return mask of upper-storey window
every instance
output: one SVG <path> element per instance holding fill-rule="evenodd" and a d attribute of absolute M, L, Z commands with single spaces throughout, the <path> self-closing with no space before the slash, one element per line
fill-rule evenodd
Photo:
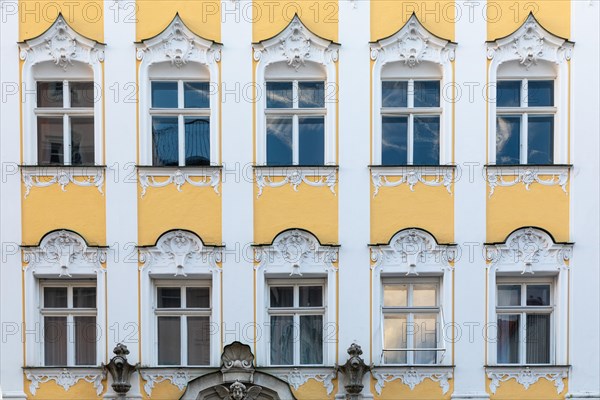
<path fill-rule="evenodd" d="M 326 111 L 325 106 L 325 83 L 321 81 L 270 81 L 266 83 L 266 109 L 267 165 L 323 165 L 325 160 L 325 151 L 324 144 Z"/>
<path fill-rule="evenodd" d="M 152 80 L 151 85 L 151 104 L 150 113 L 152 120 L 152 166 L 181 166 L 210 165 L 210 112 L 209 83 L 200 81 L 166 81 Z"/>

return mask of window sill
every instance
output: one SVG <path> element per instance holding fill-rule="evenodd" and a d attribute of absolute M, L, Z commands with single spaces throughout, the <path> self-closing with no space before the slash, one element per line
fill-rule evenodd
<path fill-rule="evenodd" d="M 218 371 L 220 369 L 209 366 L 195 366 L 189 367 L 185 366 L 153 367 L 146 366 L 139 369 L 140 375 L 144 381 L 143 389 L 150 398 L 155 385 L 162 382 L 169 381 L 172 385 L 177 387 L 180 391 L 184 390 L 190 381 L 204 375 Z"/>
<path fill-rule="evenodd" d="M 403 384 L 408 386 L 412 390 L 426 379 L 439 383 L 439 385 L 444 395 L 448 393 L 450 386 L 449 382 L 453 377 L 454 365 L 435 365 L 429 364 L 427 365 L 382 365 L 374 367 L 372 374 L 373 378 L 376 379 L 375 388 L 378 395 L 381 395 L 386 383 L 396 380 L 400 380 Z"/>
<path fill-rule="evenodd" d="M 409 187 L 410 191 L 414 191 L 414 187 L 419 183 L 432 187 L 437 187 L 444 186 L 450 195 L 452 193 L 451 189 L 454 179 L 456 165 L 370 165 L 372 182 L 374 187 L 373 197 L 377 196 L 381 187 L 396 187 L 405 184 Z"/>
<path fill-rule="evenodd" d="M 278 188 L 288 184 L 297 192 L 299 187 L 302 183 L 314 187 L 328 187 L 333 194 L 336 195 L 335 188 L 337 181 L 337 173 L 340 167 L 336 165 L 315 165 L 311 166 L 307 165 L 291 165 L 289 166 L 254 166 L 255 178 L 258 190 L 257 197 L 261 196 L 265 187 L 274 188 Z"/>
<path fill-rule="evenodd" d="M 567 187 L 570 171 L 574 165 L 568 164 L 538 165 L 533 164 L 513 165 L 507 165 L 485 164 L 486 173 L 486 177 L 490 190 L 489 197 L 493 195 L 496 187 L 509 187 L 522 183 L 529 192 L 530 186 L 535 183 L 547 186 L 560 186 L 564 193 L 567 194 Z"/>
<path fill-rule="evenodd" d="M 25 187 L 25 198 L 29 195 L 32 187 L 41 188 L 52 186 L 54 184 L 60 185 L 62 191 L 66 192 L 66 189 L 69 184 L 85 187 L 96 187 L 101 194 L 103 194 L 102 188 L 105 178 L 106 165 L 20 165 L 23 180 Z"/>
<path fill-rule="evenodd" d="M 192 166 L 146 166 L 138 165 L 136 167 L 138 171 L 138 178 L 141 188 L 141 197 L 145 197 L 148 187 L 161 188 L 173 184 L 177 189 L 177 191 L 182 192 L 182 188 L 186 183 L 195 187 L 212 187 L 215 193 L 219 196 L 219 185 L 221 181 L 221 177 L 222 165 Z"/>
<path fill-rule="evenodd" d="M 91 367 L 24 367 L 23 370 L 26 376 L 26 379 L 30 381 L 29 388 L 30 393 L 35 396 L 36 392 L 40 385 L 48 382 L 53 381 L 67 391 L 81 380 L 92 384 L 98 396 L 100 396 L 104 390 L 103 381 L 107 378 L 103 368 L 99 366 L 93 366 Z"/>
<path fill-rule="evenodd" d="M 565 389 L 564 383 L 564 379 L 568 378 L 569 365 L 541 365 L 495 365 L 485 366 L 486 375 L 490 381 L 490 393 L 495 394 L 501 383 L 513 379 L 527 390 L 532 385 L 543 379 L 553 383 L 558 394 L 562 393 Z"/>

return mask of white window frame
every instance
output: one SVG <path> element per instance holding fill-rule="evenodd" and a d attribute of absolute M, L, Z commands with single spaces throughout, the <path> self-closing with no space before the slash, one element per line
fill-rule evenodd
<path fill-rule="evenodd" d="M 435 109 L 436 115 L 440 114 L 440 151 L 439 164 L 444 165 L 452 163 L 452 133 L 453 123 L 452 119 L 453 99 L 449 95 L 452 91 L 453 64 L 455 53 L 456 43 L 436 36 L 427 30 L 414 13 L 402 28 L 392 35 L 371 43 L 371 59 L 374 60 L 372 78 L 372 95 L 373 109 L 372 128 L 373 134 L 372 165 L 381 165 L 382 159 L 382 117 L 388 110 L 382 107 L 382 81 L 389 80 L 440 80 L 440 107 Z M 409 140 L 409 150 L 411 158 L 407 159 L 409 166 L 412 159 L 412 144 Z M 414 110 L 409 102 L 407 113 Z M 386 72 L 386 67 L 392 67 L 394 71 Z"/>
<path fill-rule="evenodd" d="M 37 115 L 46 113 L 46 110 L 37 108 L 37 81 L 92 81 L 94 85 L 94 104 L 93 108 L 94 124 L 94 165 L 103 165 L 103 102 L 102 98 L 103 88 L 103 72 L 102 65 L 105 45 L 81 35 L 71 28 L 60 13 L 53 24 L 41 35 L 23 42 L 19 43 L 21 60 L 25 60 L 23 64 L 22 80 L 23 139 L 23 164 L 28 165 L 38 165 L 37 132 Z M 70 141 L 64 143 L 64 151 L 69 154 L 64 160 L 64 166 L 70 165 Z M 67 120 L 62 128 L 66 131 L 70 128 Z M 70 137 L 70 132 L 64 135 L 65 140 Z M 63 98 L 64 104 L 68 101 L 68 95 Z"/>
<path fill-rule="evenodd" d="M 157 35 L 137 43 L 137 58 L 142 61 L 139 64 L 139 90 L 140 150 L 139 159 L 142 166 L 152 166 L 152 134 L 151 81 L 209 81 L 209 97 L 210 107 L 208 114 L 210 118 L 210 165 L 220 165 L 219 131 L 220 102 L 219 98 L 220 74 L 221 44 L 201 37 L 189 29 L 177 14 L 167 27 Z M 181 137 L 182 133 L 180 125 L 180 137 L 179 160 L 181 166 L 182 156 Z M 153 72 L 151 67 L 158 67 L 158 71 Z M 179 104 L 183 104 L 182 97 Z M 179 97 L 184 96 L 182 91 Z M 202 71 L 203 67 L 208 73 Z"/>
<path fill-rule="evenodd" d="M 336 146 L 337 126 L 336 122 L 337 94 L 337 75 L 336 64 L 338 57 L 339 44 L 323 38 L 310 31 L 296 14 L 288 26 L 275 36 L 253 44 L 254 56 L 256 63 L 256 113 L 255 119 L 256 127 L 256 164 L 260 166 L 267 165 L 266 100 L 266 82 L 279 80 L 290 81 L 296 80 L 325 81 L 325 121 L 324 144 L 325 150 L 324 165 L 335 165 L 337 160 L 336 153 Z"/>

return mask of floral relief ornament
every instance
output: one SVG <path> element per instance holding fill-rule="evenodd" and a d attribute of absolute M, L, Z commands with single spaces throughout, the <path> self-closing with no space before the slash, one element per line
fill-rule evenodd
<path fill-rule="evenodd" d="M 98 396 L 100 396 L 104 390 L 102 382 L 106 377 L 104 372 L 92 373 L 87 371 L 79 373 L 66 368 L 65 368 L 58 372 L 49 372 L 51 371 L 36 374 L 32 371 L 26 371 L 26 378 L 30 381 L 29 390 L 34 397 L 40 384 L 46 383 L 53 380 L 57 385 L 62 387 L 65 391 L 69 391 L 69 389 L 81 380 L 92 384 Z"/>
<path fill-rule="evenodd" d="M 554 383 L 554 385 L 558 394 L 562 393 L 564 389 L 564 384 L 563 379 L 567 379 L 567 372 L 562 370 L 551 371 L 543 370 L 537 371 L 528 367 L 518 371 L 496 371 L 488 372 L 488 378 L 491 380 L 490 385 L 490 390 L 492 394 L 495 394 L 501 383 L 513 379 L 527 390 L 541 379 L 545 379 L 550 382 Z"/>
<path fill-rule="evenodd" d="M 375 390 L 380 396 L 386 383 L 396 380 L 400 380 L 403 384 L 408 386 L 412 392 L 412 390 L 426 379 L 429 379 L 434 382 L 438 382 L 444 396 L 450 389 L 449 381 L 452 377 L 452 373 L 449 371 L 427 371 L 411 367 L 405 370 L 397 372 L 389 373 L 374 371 L 372 376 L 376 379 Z"/>
<path fill-rule="evenodd" d="M 411 68 L 415 67 L 422 60 L 428 49 L 428 39 L 420 36 L 419 33 L 416 22 L 410 22 L 408 32 L 403 37 L 398 39 L 398 50 L 401 61 L 402 61 Z"/>
<path fill-rule="evenodd" d="M 72 65 L 72 59 L 77 58 L 77 44 L 75 38 L 72 37 L 67 30 L 66 23 L 62 20 L 58 20 L 56 27 L 56 31 L 55 35 L 46 41 L 46 47 L 50 55 L 54 59 L 54 63 L 66 71 L 69 66 Z"/>
<path fill-rule="evenodd" d="M 310 57 L 310 50 L 311 45 L 310 38 L 307 37 L 304 32 L 304 28 L 298 19 L 295 19 L 292 23 L 291 28 L 291 33 L 288 37 L 280 39 L 280 48 L 287 60 L 288 65 L 292 67 L 297 71 L 300 67 L 305 65 L 305 60 Z"/>
<path fill-rule="evenodd" d="M 171 384 L 177 387 L 181 391 L 183 391 L 187 385 L 190 379 L 189 373 L 185 370 L 176 370 L 178 371 L 168 373 L 164 372 L 153 374 L 142 371 L 141 374 L 142 378 L 147 382 L 144 385 L 144 390 L 150 397 L 155 385 L 162 382 L 167 381 L 171 382 Z"/>
<path fill-rule="evenodd" d="M 25 187 L 25 193 L 24 197 L 27 198 L 30 193 L 32 187 L 37 187 L 39 188 L 48 187 L 54 184 L 58 184 L 63 192 L 66 192 L 66 187 L 71 183 L 77 186 L 86 187 L 96 187 L 101 194 L 104 194 L 102 189 L 104 181 L 104 171 L 99 168 L 93 173 L 84 171 L 80 174 L 70 169 L 64 168 L 58 168 L 56 172 L 44 171 L 30 172 L 24 170 L 22 174 Z"/>
<path fill-rule="evenodd" d="M 513 46 L 520 60 L 521 65 L 528 69 L 533 65 L 537 64 L 538 59 L 543 56 L 544 39 L 537 31 L 536 23 L 533 21 L 528 21 L 525 27 L 525 32 L 519 37 L 515 38 Z"/>
<path fill-rule="evenodd" d="M 180 22 L 176 21 L 173 25 L 171 34 L 164 40 L 164 49 L 166 57 L 171 60 L 171 64 L 179 68 L 186 64 L 190 58 L 194 49 L 194 42 L 192 38 L 188 38 L 184 33 Z"/>

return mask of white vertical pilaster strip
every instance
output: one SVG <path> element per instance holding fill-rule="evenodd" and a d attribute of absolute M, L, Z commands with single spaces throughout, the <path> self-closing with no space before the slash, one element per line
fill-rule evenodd
<path fill-rule="evenodd" d="M 600 108 L 598 67 L 600 60 L 597 39 L 600 35 L 598 24 L 600 6 L 598 2 L 571 1 L 571 39 L 575 44 L 571 67 L 572 98 L 571 109 L 571 162 L 574 166 L 570 184 L 571 202 L 571 240 L 575 242 L 571 266 L 570 332 L 569 359 L 572 368 L 569 381 L 569 393 L 566 398 L 581 399 L 600 399 L 600 351 L 598 338 L 600 325 L 600 300 L 598 288 L 600 277 L 598 266 L 600 262 L 598 245 L 600 240 L 599 229 L 597 222 L 600 218 L 598 206 L 600 190 L 598 176 L 600 169 L 598 157 L 600 142 L 597 134 L 590 135 L 585 132 L 598 132 L 599 128 L 598 108 Z"/>
<path fill-rule="evenodd" d="M 137 241 L 138 235 L 137 204 L 138 200 L 136 183 L 127 178 L 137 162 L 136 152 L 137 144 L 136 103 L 127 99 L 129 85 L 136 82 L 136 60 L 134 43 L 136 39 L 136 24 L 132 22 L 131 14 L 135 6 L 135 1 L 106 1 L 105 5 L 104 30 L 104 39 L 107 44 L 104 65 L 105 79 L 104 84 L 106 163 L 107 167 L 106 182 L 106 227 L 107 243 L 110 247 L 107 257 L 107 328 L 102 340 L 107 340 L 108 351 L 106 363 L 114 355 L 112 351 L 117 343 L 121 342 L 127 346 L 130 352 L 128 358 L 130 363 L 134 364 L 140 360 L 138 337 L 139 324 L 138 317 L 138 286 Z M 127 397 L 140 397 L 138 374 L 133 374 L 131 381 L 132 387 Z M 100 304 L 99 311 L 105 310 Z M 150 307 L 147 303 L 141 307 Z"/>
<path fill-rule="evenodd" d="M 456 18 L 456 42 L 455 75 L 457 91 L 461 90 L 461 98 L 456 102 L 455 117 L 455 161 L 463 171 L 455 186 L 455 241 L 462 247 L 462 252 L 455 265 L 455 281 L 454 296 L 455 322 L 462 330 L 460 339 L 455 342 L 454 398 L 484 399 L 489 397 L 485 389 L 484 353 L 486 344 L 482 334 L 485 321 L 486 275 L 485 262 L 482 256 L 482 243 L 486 236 L 486 187 L 483 168 L 486 161 L 486 102 L 482 95 L 486 82 L 486 57 L 485 40 L 487 33 L 486 21 L 482 14 L 483 3 L 457 0 L 457 8 L 462 11 L 462 18 Z M 469 88 L 473 88 L 474 94 L 469 95 Z"/>
<path fill-rule="evenodd" d="M 223 241 L 226 246 L 223 256 L 223 287 L 228 288 L 223 294 L 223 319 L 220 332 L 224 346 L 236 340 L 251 345 L 254 341 L 253 329 L 254 315 L 253 255 L 249 246 L 253 241 L 253 190 L 251 165 L 253 152 L 253 122 L 251 94 L 252 72 L 252 49 L 251 0 L 242 0 L 238 2 L 221 1 L 221 27 L 223 48 L 221 65 L 222 81 L 222 159 L 223 167 L 222 200 Z M 257 312 L 263 312 L 263 305 L 257 305 Z M 265 334 L 259 336 L 264 340 Z"/>
<path fill-rule="evenodd" d="M 370 133 L 370 50 L 369 46 L 370 34 L 370 2 L 357 1 L 354 5 L 346 1 L 339 1 L 339 40 L 341 44 L 339 60 L 338 98 L 339 104 L 339 190 L 338 194 L 339 208 L 339 241 L 341 245 L 339 259 L 339 321 L 338 364 L 344 364 L 348 357 L 346 350 L 354 341 L 361 346 L 366 364 L 371 361 L 369 325 L 370 325 L 370 258 L 368 245 L 370 238 L 370 175 L 368 167 L 369 163 Z M 365 385 L 364 393 L 368 393 L 370 385 Z"/>
<path fill-rule="evenodd" d="M 17 45 L 19 28 L 18 24 L 17 1 L 0 3 L 2 20 L 0 24 L 0 51 L 3 61 L 0 70 L 1 99 L 0 104 L 0 158 L 1 162 L 0 201 L 0 242 L 1 246 L 0 279 L 0 292 L 2 300 L 0 304 L 0 320 L 2 327 L 2 339 L 0 343 L 0 398 L 25 399 L 23 384 L 23 373 L 21 369 L 23 357 L 22 328 L 22 317 L 21 252 L 19 246 L 22 238 L 21 221 L 21 205 L 20 172 L 18 168 L 21 151 L 20 144 L 19 51 Z M 31 332 L 27 340 L 39 340 L 40 332 L 36 332 L 34 327 L 27 327 Z"/>

